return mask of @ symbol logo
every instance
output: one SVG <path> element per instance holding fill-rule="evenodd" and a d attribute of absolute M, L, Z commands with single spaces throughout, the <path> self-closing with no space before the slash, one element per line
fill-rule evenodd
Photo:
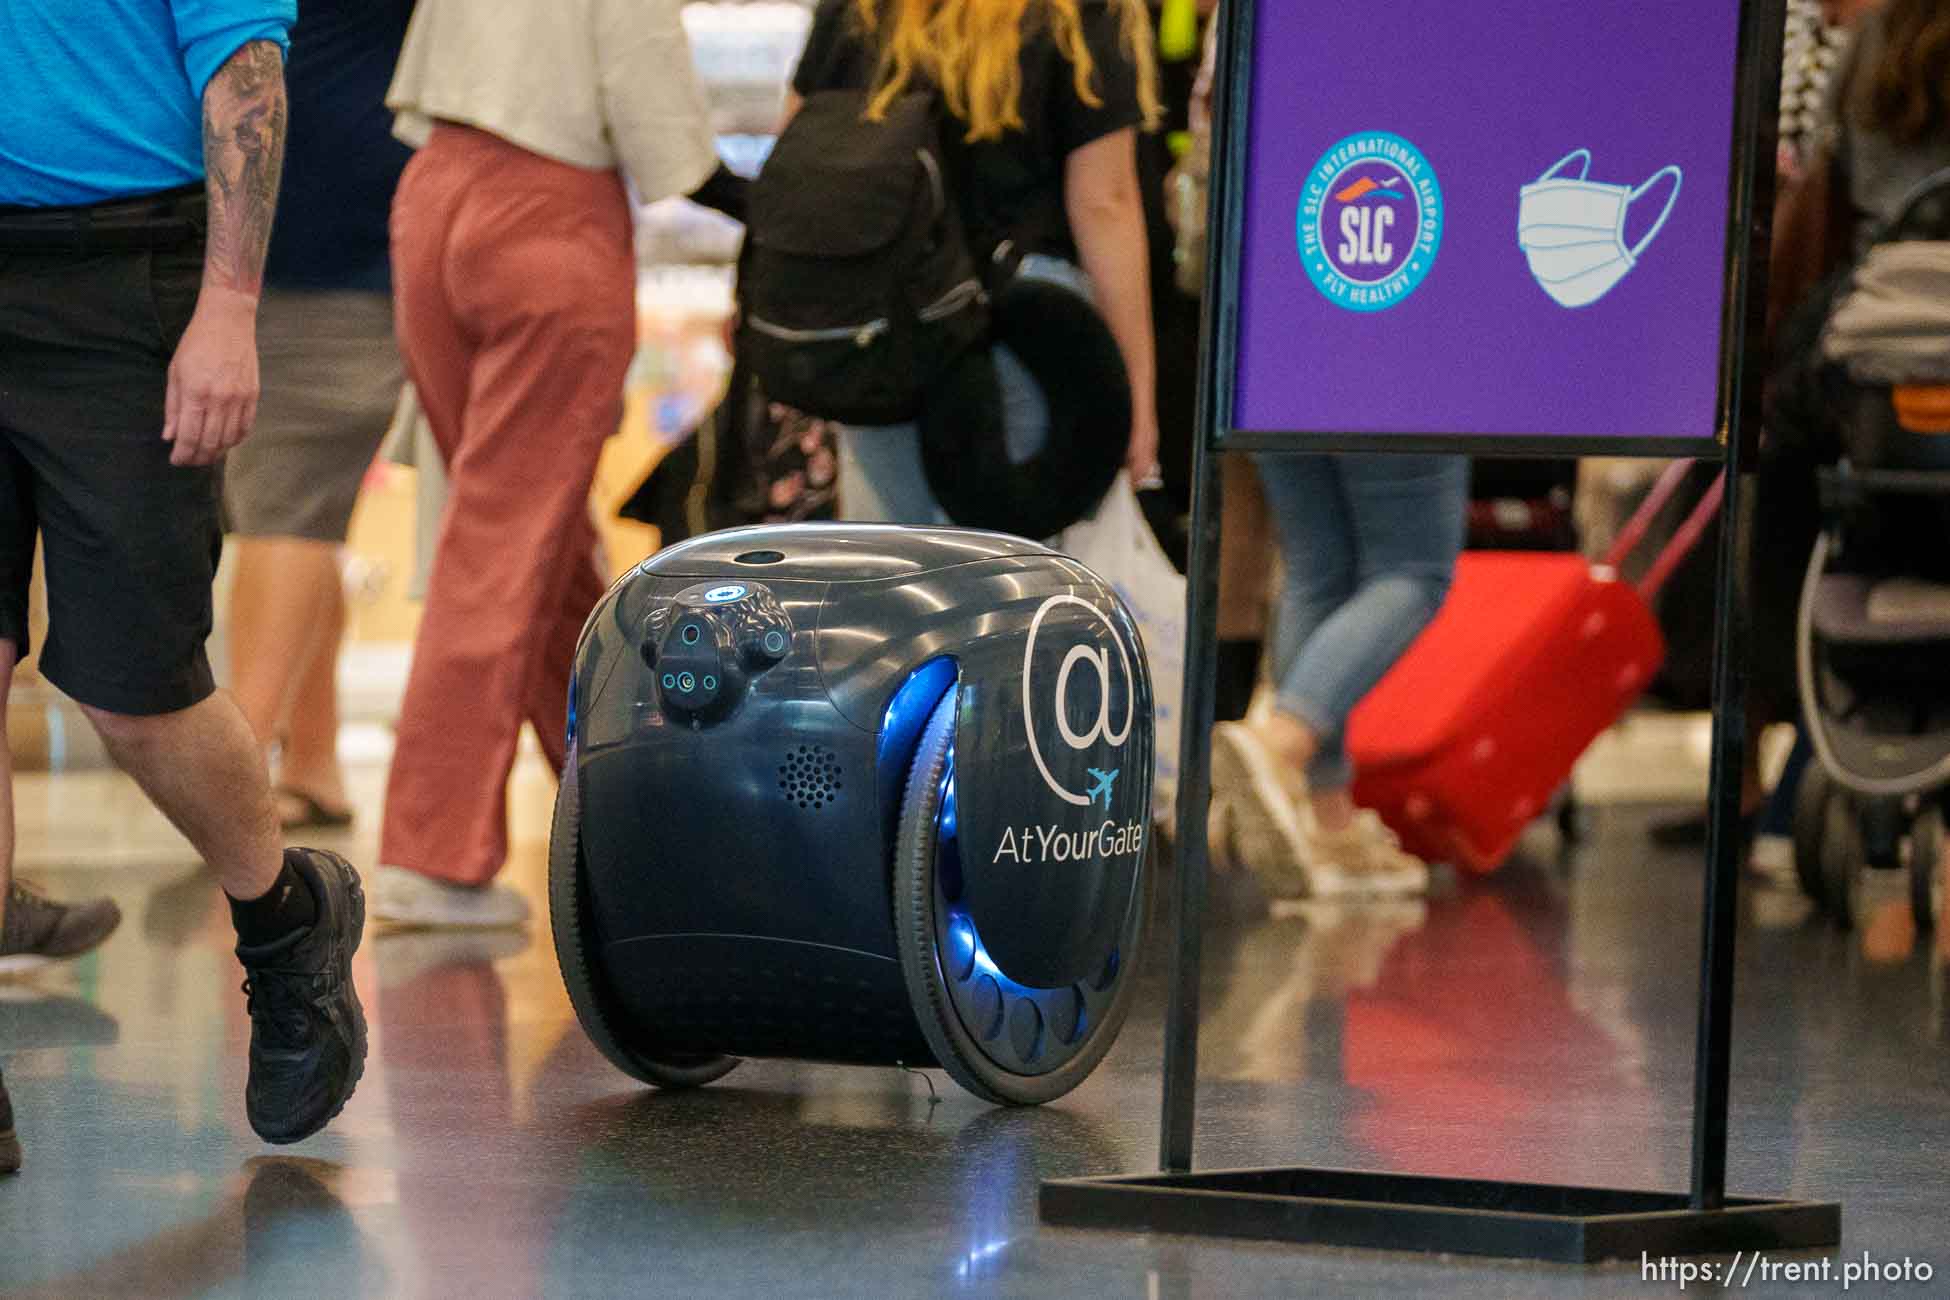
<path fill-rule="evenodd" d="M 1024 721 L 1033 760 L 1049 789 L 1072 806 L 1087 807 L 1100 798 L 1107 810 L 1120 769 L 1086 769 L 1092 780 L 1086 793 L 1067 788 L 1052 772 L 1038 739 L 1033 674 L 1034 657 L 1041 626 L 1051 610 L 1063 605 L 1076 605 L 1101 623 L 1116 651 L 1118 664 L 1126 689 L 1126 703 L 1121 725 L 1113 730 L 1110 656 L 1099 645 L 1074 644 L 1062 661 L 1051 698 L 1058 736 L 1071 751 L 1083 751 L 1101 741 L 1119 747 L 1129 739 L 1133 728 L 1137 701 L 1134 676 L 1129 656 L 1113 624 L 1096 605 L 1073 595 L 1061 594 L 1048 597 L 1034 616 L 1026 642 L 1022 673 Z M 1098 713 L 1091 726 L 1080 733 L 1070 725 L 1067 704 L 1074 673 L 1080 668 L 1094 672 L 1098 687 Z"/>
<path fill-rule="evenodd" d="M 1430 163 L 1412 143 L 1389 132 L 1371 131 L 1348 135 L 1325 152 L 1306 176 L 1298 211 L 1297 232 L 1300 255 L 1309 278 L 1324 297 L 1342 309 L 1364 314 L 1397 306 L 1419 286 L 1431 270 L 1441 241 L 1444 208 L 1441 189 Z"/>

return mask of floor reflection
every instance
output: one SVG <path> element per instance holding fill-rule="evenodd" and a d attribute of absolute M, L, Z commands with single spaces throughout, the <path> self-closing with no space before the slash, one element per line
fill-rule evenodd
<path fill-rule="evenodd" d="M 334 1188 L 349 1175 L 336 1163 L 301 1157 L 261 1156 L 252 1158 L 226 1183 L 207 1212 L 113 1252 L 80 1270 L 54 1275 L 40 1284 L 7 1293 L 25 1300 L 67 1300 L 88 1296 L 195 1296 L 232 1293 L 308 1297 L 389 1294 L 388 1278 L 382 1262 L 369 1250 L 351 1212 Z"/>
<path fill-rule="evenodd" d="M 359 1095 L 326 1133 L 291 1152 L 268 1152 L 243 1123 L 245 1021 L 227 916 L 209 878 L 153 832 L 106 829 L 100 864 L 35 871 L 56 893 L 111 892 L 131 919 L 100 953 L 27 984 L 0 985 L 0 1060 L 18 1109 L 27 1170 L 0 1183 L 0 1290 L 10 1294 L 510 1296 L 643 1294 L 1208 1296 L 1451 1292 L 1492 1296 L 1619 1295 L 1636 1276 L 1044 1229 L 1034 1213 L 1041 1179 L 1154 1168 L 1168 927 L 1155 928 L 1132 1021 L 1099 1072 L 1060 1105 L 1018 1112 L 984 1106 L 946 1081 L 882 1070 L 752 1061 L 722 1083 L 690 1094 L 648 1092 L 607 1064 L 573 1023 L 548 934 L 371 933 L 353 968 L 372 1021 L 372 1056 Z M 1271 907 L 1245 875 L 1214 879 L 1206 953 L 1198 1154 L 1200 1165 L 1311 1164 L 1628 1186 L 1683 1186 L 1687 1173 L 1700 865 L 1645 849 L 1642 813 L 1599 809 L 1591 842 L 1560 862 L 1551 836 L 1492 879 L 1455 881 L 1424 904 Z M 1913 1255 L 1941 1238 L 1950 1119 L 1950 941 L 1873 911 L 1853 933 L 1832 929 L 1791 892 L 1747 887 L 1742 896 L 1732 1176 L 1739 1190 L 1839 1197 L 1846 1203 L 1850 1250 Z M 548 790 L 517 782 L 515 886 L 541 900 Z M 108 784 L 91 801 L 111 820 L 128 809 Z M 370 863 L 375 845 L 355 835 L 347 851 Z"/>
<path fill-rule="evenodd" d="M 89 998 L 51 991 L 35 983 L 19 981 L 0 981 L 0 1042 L 9 1053 L 61 1048 L 110 1046 L 118 1041 L 120 1026 L 116 1018 L 97 1007 Z"/>
<path fill-rule="evenodd" d="M 379 993 L 371 1010 L 384 1032 L 382 1086 L 396 1125 L 414 1124 L 415 1139 L 398 1144 L 397 1201 L 422 1279 L 453 1295 L 539 1295 L 533 1246 L 534 1193 L 516 1178 L 495 1176 L 485 1161 L 465 1159 L 466 1153 L 492 1147 L 503 1158 L 519 1150 L 530 1135 L 517 1125 L 508 1049 L 508 997 L 494 961 L 515 958 L 529 946 L 529 936 L 518 932 L 379 932 L 371 940 Z M 465 1176 L 471 1165 L 481 1176 Z"/>
<path fill-rule="evenodd" d="M 643 1259 L 658 1259 L 664 1282 L 675 1290 L 706 1289 L 723 1277 L 742 1276 L 748 1286 L 771 1274 L 782 1287 L 816 1276 L 847 1279 L 852 1294 L 915 1294 L 986 1284 L 1012 1271 L 1011 1251 L 1037 1231 L 1025 1213 L 1042 1178 L 1083 1169 L 1115 1169 L 1125 1158 L 1120 1145 L 1089 1115 L 1058 1108 L 1004 1109 L 930 1100 L 924 1087 L 894 1071 L 874 1071 L 850 1088 L 783 1092 L 722 1085 L 690 1093 L 620 1096 L 580 1107 L 567 1117 L 559 1137 L 584 1153 L 577 1182 L 554 1218 L 543 1289 L 624 1284 Z M 919 1233 L 930 1243 L 926 1258 L 885 1250 L 886 1242 Z M 627 1240 L 617 1240 L 618 1224 L 632 1225 Z"/>
<path fill-rule="evenodd" d="M 1357 1114 L 1353 1130 L 1382 1166 L 1453 1177 L 1518 1167 L 1542 1139 L 1573 1149 L 1597 1138 L 1622 1115 L 1650 1111 L 1645 1083 L 1621 1045 L 1571 1000 L 1560 910 L 1528 907 L 1494 892 L 1473 892 L 1458 902 L 1447 924 L 1429 930 L 1418 944 L 1394 948 L 1373 980 L 1348 994 L 1342 1038 L 1346 1081 L 1370 1100 Z M 1467 1145 L 1435 1146 L 1413 1139 L 1413 1119 L 1433 1097 L 1471 1127 Z M 1657 1183 L 1657 1164 L 1645 1163 L 1615 1162 L 1612 1178 L 1628 1187 Z M 1581 1103 L 1597 1095 L 1608 1099 L 1602 1112 Z"/>
<path fill-rule="evenodd" d="M 1232 926 L 1215 935 L 1213 958 L 1221 993 L 1205 1014 L 1210 1047 L 1201 1060 L 1205 1077 L 1268 1080 L 1312 1077 L 1341 1078 L 1341 1010 L 1347 996 L 1375 984 L 1390 953 L 1404 937 L 1416 933 L 1427 921 L 1427 904 L 1415 902 L 1285 904 L 1275 907 L 1264 922 Z"/>

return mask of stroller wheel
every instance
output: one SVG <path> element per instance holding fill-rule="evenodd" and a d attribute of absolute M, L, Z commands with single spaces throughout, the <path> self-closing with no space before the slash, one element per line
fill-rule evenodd
<path fill-rule="evenodd" d="M 1942 913 L 1944 888 L 1943 857 L 1945 838 L 1945 819 L 1941 807 L 1931 803 L 1920 812 L 1911 828 L 1909 864 L 1912 908 L 1918 929 L 1926 931 L 1934 928 Z"/>
<path fill-rule="evenodd" d="M 1821 891 L 1817 898 L 1843 928 L 1851 928 L 1857 919 L 1857 888 L 1868 866 L 1859 813 L 1854 801 L 1843 791 L 1833 789 L 1825 803 L 1820 855 Z"/>
<path fill-rule="evenodd" d="M 1792 821 L 1793 854 L 1796 876 L 1803 892 L 1819 906 L 1826 906 L 1822 858 L 1828 804 L 1838 791 L 1819 763 L 1810 763 L 1804 772 L 1797 790 Z"/>

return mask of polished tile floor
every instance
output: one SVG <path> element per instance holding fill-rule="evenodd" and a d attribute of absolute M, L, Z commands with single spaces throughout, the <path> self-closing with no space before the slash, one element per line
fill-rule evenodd
<path fill-rule="evenodd" d="M 113 773 L 20 779 L 23 872 L 64 895 L 111 891 L 128 919 L 104 951 L 34 983 L 0 986 L 0 1059 L 19 1111 L 28 1168 L 0 1185 L 0 1293 L 39 1296 L 943 1295 L 1210 1297 L 1319 1294 L 1634 1295 L 1677 1287 L 1642 1281 L 1638 1264 L 1588 1270 L 1045 1229 L 1034 1215 L 1038 1179 L 1154 1167 L 1163 965 L 1153 962 L 1143 1003 L 1105 1067 L 1066 1101 L 1038 1111 L 1001 1111 L 900 1072 L 753 1062 L 697 1094 L 646 1093 L 603 1063 L 572 1021 L 546 936 L 373 935 L 356 969 L 373 1025 L 372 1062 L 358 1095 L 326 1134 L 285 1152 L 255 1142 L 241 1114 L 245 1023 L 225 911 L 179 841 Z M 1425 905 L 1269 910 L 1242 876 L 1217 881 L 1209 939 L 1198 1160 L 1204 1166 L 1301 1163 L 1626 1186 L 1682 1186 L 1686 1177 L 1699 871 L 1694 860 L 1646 847 L 1643 808 L 1612 803 L 1594 811 L 1589 843 L 1563 857 L 1546 831 L 1499 877 L 1447 887 Z M 1943 958 L 1892 911 L 1854 936 L 1826 929 L 1791 892 L 1752 888 L 1743 899 L 1732 1173 L 1736 1191 L 1841 1199 L 1848 1256 L 1929 1261 L 1939 1280 L 1889 1293 L 1950 1295 L 1950 1019 Z M 540 903 L 549 780 L 530 762 L 517 775 L 515 881 Z M 340 846 L 372 862 L 370 818 Z M 375 807 L 381 768 L 357 769 L 360 799 Z"/>

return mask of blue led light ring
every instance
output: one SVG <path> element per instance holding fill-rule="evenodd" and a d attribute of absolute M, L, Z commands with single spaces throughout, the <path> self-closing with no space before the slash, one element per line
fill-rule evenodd
<path fill-rule="evenodd" d="M 1016 1074 L 1037 1075 L 1053 1071 L 1082 1051 L 1117 995 L 1124 967 L 1121 950 L 1112 951 L 1099 978 L 1056 988 L 1027 987 L 1009 978 L 986 951 L 972 917 L 958 907 L 947 883 L 960 877 L 954 754 L 951 746 L 944 769 L 936 819 L 935 932 L 937 964 L 954 1011 L 980 1051 L 995 1064 Z M 1043 1027 L 1033 1059 L 1025 1061 L 1016 1051 L 1008 1026 L 1013 1007 L 1024 1000 L 1035 1005 Z M 989 980 L 1002 992 L 1002 1015 L 984 1014 L 977 1001 Z M 1066 1037 L 1055 1031 L 1073 1020 Z M 1143 893 L 1136 891 L 1133 907 Z"/>
<path fill-rule="evenodd" d="M 932 658 L 913 670 L 892 696 L 884 710 L 876 743 L 875 763 L 881 804 L 886 811 L 885 830 L 890 839 L 893 835 L 905 776 L 911 765 L 929 717 L 946 694 L 956 688 L 960 667 L 952 656 Z"/>

